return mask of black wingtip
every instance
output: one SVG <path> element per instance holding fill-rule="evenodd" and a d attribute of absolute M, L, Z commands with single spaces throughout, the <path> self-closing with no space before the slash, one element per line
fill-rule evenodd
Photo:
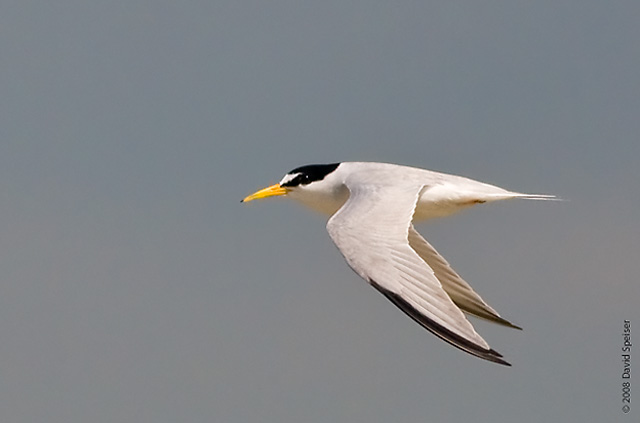
<path fill-rule="evenodd" d="M 448 343 L 470 354 L 482 359 L 506 366 L 511 366 L 511 364 L 503 359 L 501 354 L 493 349 L 486 349 L 476 344 L 453 332 L 423 315 L 399 295 L 384 288 L 379 285 L 370 279 L 370 284 L 380 292 L 399 308 L 420 325 L 432 333 Z"/>
<path fill-rule="evenodd" d="M 479 358 L 484 358 L 490 361 L 510 367 L 512 366 L 510 363 L 502 359 L 503 355 L 493 349 L 489 349 L 487 354 L 490 354 L 492 358 L 481 357 Z"/>

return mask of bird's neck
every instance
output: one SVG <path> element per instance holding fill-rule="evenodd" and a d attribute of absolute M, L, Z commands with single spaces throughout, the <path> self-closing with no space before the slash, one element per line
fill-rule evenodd
<path fill-rule="evenodd" d="M 331 216 L 341 208 L 347 200 L 349 196 L 349 190 L 344 186 L 332 192 L 316 192 L 312 195 L 307 195 L 300 193 L 290 193 L 289 196 L 293 199 L 307 207 L 324 215 Z"/>

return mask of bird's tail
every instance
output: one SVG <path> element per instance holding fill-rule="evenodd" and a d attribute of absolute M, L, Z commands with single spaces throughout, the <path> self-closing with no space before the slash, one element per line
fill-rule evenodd
<path fill-rule="evenodd" d="M 542 194 L 524 194 L 516 193 L 515 197 L 513 198 L 518 198 L 534 200 L 555 201 L 565 201 L 561 198 L 559 198 L 554 195 Z"/>
<path fill-rule="evenodd" d="M 564 201 L 564 199 L 559 198 L 554 195 L 544 194 L 529 194 L 514 192 L 507 191 L 501 193 L 489 194 L 484 197 L 484 200 L 489 201 L 503 200 L 510 199 L 525 199 L 532 200 L 555 201 Z"/>

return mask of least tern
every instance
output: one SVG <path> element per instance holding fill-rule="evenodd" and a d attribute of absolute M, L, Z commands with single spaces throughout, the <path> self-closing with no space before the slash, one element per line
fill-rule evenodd
<path fill-rule="evenodd" d="M 414 228 L 414 223 L 436 217 L 447 216 L 477 204 L 515 198 L 547 200 L 554 199 L 553 195 L 533 195 L 514 192 L 463 177 L 394 164 L 369 162 L 343 162 L 341 163 L 308 165 L 296 168 L 285 175 L 280 182 L 258 191 L 244 198 L 243 202 L 275 196 L 287 196 L 315 210 L 331 216 L 326 226 L 331 238 L 353 270 L 419 324 L 445 341 L 466 352 L 489 361 L 510 366 L 475 330 L 463 313 L 476 316 L 504 326 L 521 329 L 502 317 L 477 294 L 452 268 L 449 264 Z"/>

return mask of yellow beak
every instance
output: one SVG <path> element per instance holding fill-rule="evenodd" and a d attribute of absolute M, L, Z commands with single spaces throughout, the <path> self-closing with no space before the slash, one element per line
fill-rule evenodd
<path fill-rule="evenodd" d="M 279 185 L 281 184 L 274 184 L 274 185 L 267 187 L 256 192 L 244 198 L 241 202 L 248 202 L 253 200 L 265 198 L 275 196 L 280 196 L 288 194 L 288 189 Z"/>

